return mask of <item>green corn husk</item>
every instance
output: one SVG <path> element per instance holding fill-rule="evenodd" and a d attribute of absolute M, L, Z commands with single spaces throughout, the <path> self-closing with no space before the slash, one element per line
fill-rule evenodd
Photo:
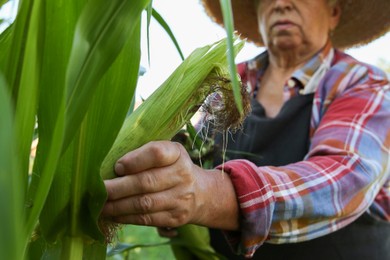
<path fill-rule="evenodd" d="M 225 38 L 213 44 L 194 50 L 158 89 L 139 106 L 131 115 L 127 117 L 111 149 L 101 165 L 100 173 L 103 179 L 115 178 L 114 167 L 115 162 L 126 153 L 139 147 L 151 141 L 162 140 L 170 140 L 193 116 L 198 110 L 208 96 L 215 90 L 217 85 L 222 84 L 226 87 L 229 76 L 229 72 L 227 62 L 227 43 Z M 244 42 L 237 39 L 236 37 L 234 46 L 236 55 L 242 49 Z M 229 103 L 234 104 L 234 100 L 230 100 Z M 241 114 L 242 117 L 246 116 Z"/>

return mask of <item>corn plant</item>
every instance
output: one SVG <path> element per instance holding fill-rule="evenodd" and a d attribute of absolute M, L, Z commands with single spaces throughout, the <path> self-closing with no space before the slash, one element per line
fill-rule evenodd
<path fill-rule="evenodd" d="M 141 14 L 148 9 L 148 18 L 152 13 L 151 0 L 128 1 L 124 0 L 20 0 L 15 21 L 0 36 L 0 206 L 1 210 L 0 243 L 0 258 L 5 259 L 106 259 L 107 242 L 99 215 L 106 198 L 106 193 L 100 171 L 100 166 L 114 143 L 125 119 L 135 92 L 140 64 L 140 46 Z M 31 144 L 37 133 L 39 140 L 35 161 L 31 173 L 29 169 Z M 230 57 L 234 56 L 232 40 L 229 44 Z M 231 79 L 237 84 L 236 75 Z M 2 0 L 0 6 L 8 1 Z"/>

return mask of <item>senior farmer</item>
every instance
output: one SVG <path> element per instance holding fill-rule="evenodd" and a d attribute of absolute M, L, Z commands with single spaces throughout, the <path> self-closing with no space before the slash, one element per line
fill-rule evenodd
<path fill-rule="evenodd" d="M 390 0 L 342 0 L 338 1 L 326 0 L 232 0 L 235 30 L 244 38 L 266 48 L 266 52 L 237 66 L 242 80 L 252 92 L 252 114 L 244 121 L 243 130 L 232 136 L 228 143 L 227 161 L 221 167 L 220 152 L 216 149 L 214 170 L 205 170 L 193 164 L 186 151 L 180 144 L 166 141 L 149 143 L 121 158 L 115 167 L 118 178 L 105 182 L 109 198 L 102 213 L 118 222 L 172 228 L 189 223 L 211 227 L 212 244 L 216 250 L 231 259 L 250 257 L 259 259 L 390 259 L 390 86 L 385 73 L 373 66 L 362 63 L 340 50 L 345 48 L 368 43 L 387 32 L 390 27 Z M 218 0 L 203 0 L 203 4 L 208 14 L 218 23 L 223 23 Z M 174 235 L 174 230 L 160 228 L 161 235 Z M 223 138 L 215 136 L 217 148 Z"/>

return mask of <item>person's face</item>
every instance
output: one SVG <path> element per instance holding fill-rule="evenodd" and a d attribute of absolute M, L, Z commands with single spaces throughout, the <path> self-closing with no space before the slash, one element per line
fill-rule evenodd
<path fill-rule="evenodd" d="M 302 50 L 318 50 L 324 46 L 329 36 L 330 31 L 336 28 L 340 15 L 340 9 L 338 6 L 334 7 L 330 7 L 327 0 L 260 0 L 257 6 L 257 11 L 259 27 L 264 42 L 267 47 L 272 50 L 287 50 L 291 49 Z"/>

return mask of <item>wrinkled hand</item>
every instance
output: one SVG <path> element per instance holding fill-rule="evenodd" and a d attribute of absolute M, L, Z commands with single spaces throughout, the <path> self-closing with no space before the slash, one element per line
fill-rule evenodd
<path fill-rule="evenodd" d="M 128 153 L 119 160 L 115 166 L 115 172 L 120 177 L 110 180 L 106 180 L 105 183 L 108 194 L 108 199 L 102 213 L 104 216 L 108 216 L 118 223 L 128 223 L 140 225 L 151 225 L 161 227 L 176 227 L 191 222 L 198 222 L 201 214 L 196 214 L 201 207 L 203 202 L 199 199 L 201 187 L 199 181 L 202 169 L 193 164 L 182 144 L 166 141 L 158 141 L 149 143 L 132 152 Z"/>

